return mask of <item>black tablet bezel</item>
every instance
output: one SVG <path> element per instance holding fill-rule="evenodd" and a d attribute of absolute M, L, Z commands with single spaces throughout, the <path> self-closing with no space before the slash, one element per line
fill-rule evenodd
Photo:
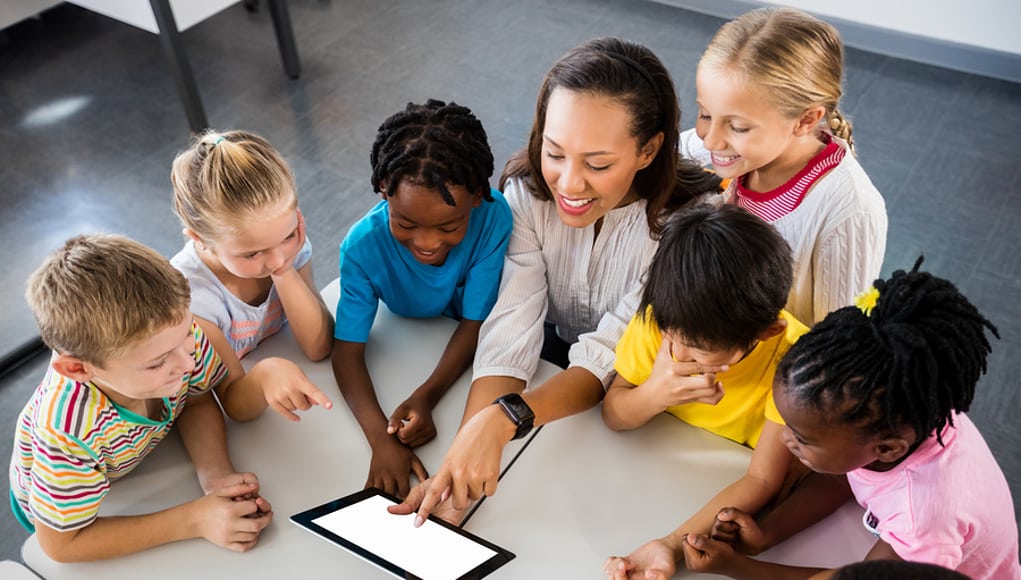
<path fill-rule="evenodd" d="M 396 503 L 401 503 L 401 500 L 377 488 L 367 488 L 360 491 L 293 515 L 289 519 L 297 525 L 335 544 L 401 578 L 422 580 L 391 562 L 340 536 L 316 524 L 312 520 L 377 495 Z M 430 514 L 430 520 L 472 541 L 496 552 L 491 558 L 458 578 L 457 580 L 468 580 L 481 579 L 515 558 L 515 554 L 490 542 Z"/>

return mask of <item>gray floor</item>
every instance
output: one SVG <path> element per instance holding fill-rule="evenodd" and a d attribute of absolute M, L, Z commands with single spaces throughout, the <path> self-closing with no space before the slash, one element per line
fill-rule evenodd
<path fill-rule="evenodd" d="M 487 129 L 499 167 L 527 138 L 537 87 L 546 68 L 568 48 L 590 37 L 615 34 L 639 41 L 655 50 L 676 77 L 686 128 L 694 121 L 694 66 L 721 20 L 650 2 L 598 0 L 438 0 L 429 2 L 358 0 L 290 0 L 304 70 L 299 81 L 284 76 L 267 11 L 249 14 L 238 5 L 186 31 L 184 38 L 212 126 L 219 128 L 246 128 L 263 134 L 282 151 L 295 168 L 301 202 L 317 249 L 313 263 L 320 286 L 337 276 L 336 248 L 350 224 L 376 201 L 370 193 L 368 153 L 378 122 L 410 101 L 451 98 L 474 109 Z M 35 331 L 22 296 L 24 280 L 44 256 L 73 233 L 100 230 L 125 233 L 170 256 L 181 244 L 180 227 L 170 210 L 169 167 L 175 152 L 187 146 L 190 133 L 157 37 L 72 6 L 64 5 L 0 34 L 0 240 L 5 266 L 0 287 L 0 354 L 30 338 Z M 1021 373 L 1021 321 L 1015 304 L 1021 284 L 1021 86 L 852 50 L 848 51 L 844 110 L 853 118 L 860 160 L 888 201 L 890 229 L 885 272 L 910 265 L 924 251 L 928 269 L 955 281 L 1002 331 L 971 412 L 1012 484 L 1016 514 L 1021 493 L 1021 436 L 1009 417 L 1021 409 L 1021 394 L 1011 385 Z M 8 458 L 15 417 L 40 376 L 46 362 L 39 357 L 0 381 L 0 456 Z M 19 559 L 24 533 L 11 516 L 0 516 L 0 559 Z"/>

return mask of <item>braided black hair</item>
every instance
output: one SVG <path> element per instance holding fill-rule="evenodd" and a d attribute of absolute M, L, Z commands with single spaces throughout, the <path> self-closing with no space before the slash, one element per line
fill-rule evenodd
<path fill-rule="evenodd" d="M 872 434 L 895 432 L 903 426 L 911 426 L 920 442 L 935 432 L 939 444 L 945 425 L 953 425 L 953 412 L 966 412 L 972 402 L 978 378 L 986 371 L 986 358 L 992 347 L 984 332 L 987 328 L 999 339 L 998 330 L 948 281 L 917 270 L 923 261 L 921 257 L 910 272 L 896 271 L 889 280 L 877 280 L 874 285 L 879 298 L 869 316 L 853 305 L 831 313 L 793 346 L 781 362 L 776 373 L 779 388 L 797 401 L 823 411 L 829 418 L 856 425 Z"/>
<path fill-rule="evenodd" d="M 494 170 L 493 156 L 482 124 L 467 107 L 431 99 L 423 105 L 409 103 L 404 111 L 392 115 L 380 125 L 370 156 L 373 171 L 371 180 L 374 191 L 389 196 L 395 193 L 399 184 L 405 180 L 438 190 L 447 204 L 454 206 L 455 200 L 447 188 L 447 184 L 464 186 L 471 194 L 482 194 L 487 201 L 492 201 L 488 181 Z"/>

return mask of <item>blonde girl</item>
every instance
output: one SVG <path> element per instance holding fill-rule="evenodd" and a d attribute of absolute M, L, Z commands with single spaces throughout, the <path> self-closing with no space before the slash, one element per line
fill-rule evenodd
<path fill-rule="evenodd" d="M 188 239 L 183 249 L 170 261 L 190 279 L 193 314 L 234 377 L 246 374 L 239 360 L 288 321 L 300 348 L 310 360 L 321 360 L 329 354 L 332 342 L 332 318 L 313 283 L 310 245 L 296 195 L 294 178 L 288 165 L 265 139 L 246 131 L 208 132 L 198 137 L 191 148 L 179 154 L 174 161 L 171 178 L 174 191 L 174 209 L 181 220 Z M 309 381 L 295 364 L 282 358 L 269 358 L 252 367 L 251 374 L 260 374 L 259 390 L 217 392 L 227 413 L 236 420 L 247 420 L 258 416 L 268 405 L 289 419 L 298 420 L 295 410 L 305 410 L 315 403 L 330 408 L 332 402 Z"/>
<path fill-rule="evenodd" d="M 762 8 L 745 14 L 721 27 L 708 46 L 698 66 L 696 79 L 698 114 L 697 126 L 681 135 L 681 153 L 709 163 L 722 178 L 733 178 L 725 194 L 728 200 L 773 224 L 793 249 L 795 261 L 794 283 L 785 309 L 810 326 L 831 311 L 851 303 L 856 293 L 879 275 L 885 248 L 887 217 L 883 199 L 854 156 L 851 124 L 837 108 L 842 94 L 843 44 L 833 26 L 797 10 L 785 8 Z"/>

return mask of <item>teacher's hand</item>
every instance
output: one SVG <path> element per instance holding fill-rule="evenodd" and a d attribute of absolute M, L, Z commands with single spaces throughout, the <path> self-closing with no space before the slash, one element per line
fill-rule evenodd
<path fill-rule="evenodd" d="M 490 406 L 481 410 L 466 423 L 457 434 L 440 468 L 427 484 L 416 487 L 403 503 L 390 509 L 394 513 L 410 513 L 417 509 L 416 525 L 421 525 L 440 503 L 449 500 L 451 509 L 464 511 L 472 501 L 495 494 L 500 472 L 500 462 L 504 446 L 513 438 L 516 428 L 499 407 Z"/>

